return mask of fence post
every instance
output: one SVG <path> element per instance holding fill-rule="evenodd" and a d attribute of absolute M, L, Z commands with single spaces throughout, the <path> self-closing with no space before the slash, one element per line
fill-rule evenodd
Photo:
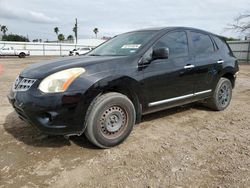
<path fill-rule="evenodd" d="M 250 57 L 250 40 L 248 43 L 247 57 L 247 63 L 249 63 Z"/>
<path fill-rule="evenodd" d="M 43 56 L 45 56 L 45 44 L 43 44 Z"/>
<path fill-rule="evenodd" d="M 60 56 L 62 56 L 62 52 L 61 45 L 60 43 Z"/>

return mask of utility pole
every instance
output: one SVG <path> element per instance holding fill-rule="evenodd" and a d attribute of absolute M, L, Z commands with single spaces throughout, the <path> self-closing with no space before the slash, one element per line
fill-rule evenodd
<path fill-rule="evenodd" d="M 78 30 L 77 17 L 76 19 L 74 31 L 75 29 L 74 33 L 75 32 L 76 45 L 77 43 L 77 34 Z"/>

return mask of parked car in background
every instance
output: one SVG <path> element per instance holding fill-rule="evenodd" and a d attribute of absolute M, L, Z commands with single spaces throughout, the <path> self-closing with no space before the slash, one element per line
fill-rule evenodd
<path fill-rule="evenodd" d="M 73 49 L 73 50 L 69 52 L 69 56 L 82 55 L 86 54 L 87 53 L 93 49 L 90 47 L 83 47 L 81 48 Z"/>
<path fill-rule="evenodd" d="M 17 50 L 12 47 L 2 47 L 0 50 L 0 56 L 18 56 L 19 58 L 23 58 L 30 55 L 30 52 L 27 50 Z"/>
<path fill-rule="evenodd" d="M 77 51 L 77 49 L 74 49 L 69 51 L 69 56 L 75 56 L 75 51 Z"/>
<path fill-rule="evenodd" d="M 101 148 L 108 148 L 122 143 L 128 136 L 132 130 L 135 123 L 139 123 L 142 115 L 201 100 L 205 105 L 213 110 L 220 111 L 225 109 L 229 106 L 238 70 L 238 63 L 231 50 L 223 38 L 219 36 L 202 30 L 182 27 L 169 27 L 148 29 L 130 32 L 116 36 L 105 43 L 99 46 L 86 55 L 78 58 L 59 59 L 54 62 L 50 61 L 31 65 L 21 72 L 17 78 L 8 96 L 10 102 L 18 114 L 22 119 L 36 127 L 44 133 L 69 136 L 85 134 L 92 143 Z"/>

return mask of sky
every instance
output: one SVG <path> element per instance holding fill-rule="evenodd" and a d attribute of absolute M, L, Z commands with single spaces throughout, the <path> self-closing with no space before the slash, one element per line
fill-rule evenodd
<path fill-rule="evenodd" d="M 129 31 L 143 28 L 171 26 L 185 26 L 198 28 L 229 37 L 239 37 L 239 34 L 228 29 L 228 24 L 233 23 L 234 19 L 242 13 L 246 13 L 250 8 L 250 0 L 239 0 L 235 1 L 225 0 L 139 0 L 51 0 L 0 0 L 0 25 L 6 25 L 8 29 L 8 33 L 13 33 L 28 36 L 30 40 L 37 38 L 44 40 L 56 40 L 56 35 L 54 32 L 54 27 L 58 27 L 60 31 L 59 33 L 63 33 L 66 37 L 71 34 L 73 35 L 72 29 L 76 18 L 78 19 L 78 32 L 79 38 L 95 38 L 93 30 L 96 26 L 99 30 L 98 37 L 107 36 L 112 36 Z"/>

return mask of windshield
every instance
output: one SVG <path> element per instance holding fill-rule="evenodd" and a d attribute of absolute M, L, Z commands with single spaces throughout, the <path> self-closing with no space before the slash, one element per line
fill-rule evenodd
<path fill-rule="evenodd" d="M 111 39 L 100 46 L 91 51 L 88 55 L 93 56 L 129 56 L 137 52 L 139 48 L 143 46 L 145 44 L 152 38 L 155 33 L 155 31 L 140 31 L 136 32 L 132 32 L 119 35 Z"/>

